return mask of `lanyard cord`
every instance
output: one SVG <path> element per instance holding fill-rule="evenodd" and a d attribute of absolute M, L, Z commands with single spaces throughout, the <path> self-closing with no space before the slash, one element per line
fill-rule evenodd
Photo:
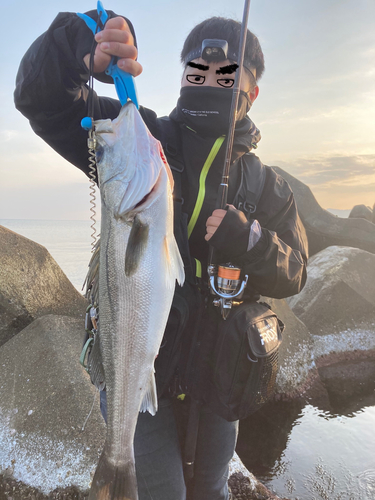
<path fill-rule="evenodd" d="M 92 231 L 91 235 L 92 241 L 91 245 L 92 247 L 92 253 L 94 253 L 97 244 L 96 215 L 96 185 L 97 175 L 95 149 L 96 145 L 95 130 L 93 123 L 94 117 L 94 101 L 93 97 L 94 89 L 94 56 L 97 43 L 94 37 L 90 52 L 89 70 L 88 93 L 88 98 L 87 105 L 88 115 L 92 121 L 92 128 L 89 132 L 88 146 L 89 156 L 89 175 L 90 183 L 89 187 L 90 203 L 90 219 L 92 223 L 90 227 Z M 99 19 L 96 26 L 96 33 L 99 26 Z"/>

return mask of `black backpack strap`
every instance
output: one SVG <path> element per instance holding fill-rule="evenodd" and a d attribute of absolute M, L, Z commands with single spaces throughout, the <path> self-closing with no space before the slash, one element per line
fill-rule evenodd
<path fill-rule="evenodd" d="M 239 210 L 243 211 L 248 219 L 256 211 L 258 203 L 263 191 L 266 177 L 266 170 L 264 166 L 257 156 L 252 153 L 247 153 L 240 158 L 241 176 L 241 180 L 236 194 L 233 203 Z"/>

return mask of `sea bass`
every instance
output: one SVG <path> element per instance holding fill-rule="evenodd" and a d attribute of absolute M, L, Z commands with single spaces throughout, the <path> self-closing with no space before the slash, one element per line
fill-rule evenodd
<path fill-rule="evenodd" d="M 159 142 L 151 135 L 132 102 L 123 106 L 117 119 L 95 121 L 97 139 L 97 167 L 102 206 L 99 279 L 99 344 L 106 385 L 108 415 L 106 441 L 92 483 L 89 499 L 138 500 L 133 447 L 133 439 L 139 411 L 148 411 L 153 415 L 157 410 L 157 399 L 154 374 L 154 361 L 159 349 L 172 302 L 176 281 L 182 285 L 184 278 L 183 264 L 173 233 L 173 205 L 172 196 L 173 178 Z"/>

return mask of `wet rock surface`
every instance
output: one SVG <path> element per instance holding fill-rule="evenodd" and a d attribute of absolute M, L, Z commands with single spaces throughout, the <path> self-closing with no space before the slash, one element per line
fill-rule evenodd
<path fill-rule="evenodd" d="M 229 465 L 229 476 L 228 485 L 230 489 L 230 500 L 282 500 L 271 492 L 260 482 L 256 478 L 252 473 L 248 471 L 237 454 L 236 452 Z"/>
<path fill-rule="evenodd" d="M 105 426 L 99 410 L 98 396 L 86 373 L 79 364 L 79 355 L 82 347 L 83 329 L 82 320 L 65 316 L 48 315 L 38 319 L 0 348 L 0 474 L 6 472 L 12 479 L 21 481 L 45 494 L 60 488 L 69 488 L 74 485 L 81 491 L 87 490 L 91 481 L 91 474 L 95 469 L 99 453 L 104 442 Z"/>
<path fill-rule="evenodd" d="M 255 490 L 251 485 L 249 478 L 241 472 L 236 472 L 229 477 L 228 483 L 231 490 L 233 500 L 286 500 L 288 499 L 283 499 L 271 493 L 265 486 L 258 482 L 257 487 L 256 485 Z"/>
<path fill-rule="evenodd" d="M 279 354 L 279 369 L 276 381 L 275 394 L 290 397 L 297 394 L 302 390 L 309 378 L 314 367 L 313 356 L 313 346 L 310 333 L 302 321 L 298 319 L 290 308 L 286 300 L 271 299 L 263 297 L 264 299 L 285 325 L 285 329 L 283 333 L 283 340 L 280 347 Z"/>
<path fill-rule="evenodd" d="M 76 290 L 47 250 L 42 246 L 0 225 L 0 319 L 0 346 L 6 342 L 37 318 L 49 314 L 62 314 L 75 317 L 83 317 L 87 303 L 83 296 Z"/>
<path fill-rule="evenodd" d="M 348 404 L 352 404 L 355 399 L 374 394 L 375 390 L 375 352 L 372 358 L 361 360 L 353 360 L 336 363 L 328 366 L 323 366 L 318 369 L 321 380 L 327 390 L 331 406 L 337 411 L 348 406 Z"/>
<path fill-rule="evenodd" d="M 47 495 L 42 493 L 39 489 L 31 487 L 23 483 L 6 476 L 0 474 L 0 500 L 86 500 L 88 497 L 88 492 L 80 492 L 76 487 L 70 487 L 63 489 L 58 488 Z"/>

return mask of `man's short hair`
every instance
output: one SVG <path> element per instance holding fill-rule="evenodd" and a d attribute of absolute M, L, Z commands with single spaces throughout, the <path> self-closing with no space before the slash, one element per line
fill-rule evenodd
<path fill-rule="evenodd" d="M 193 50 L 200 46 L 205 39 L 225 39 L 228 43 L 230 52 L 238 52 L 239 43 L 240 41 L 241 23 L 234 20 L 221 17 L 212 17 L 202 22 L 194 27 L 185 40 L 181 53 L 181 61 L 184 65 L 186 56 Z M 247 35 L 244 58 L 244 64 L 248 67 L 255 69 L 254 73 L 257 81 L 260 79 L 264 71 L 264 56 L 258 38 L 249 30 L 247 30 Z"/>

